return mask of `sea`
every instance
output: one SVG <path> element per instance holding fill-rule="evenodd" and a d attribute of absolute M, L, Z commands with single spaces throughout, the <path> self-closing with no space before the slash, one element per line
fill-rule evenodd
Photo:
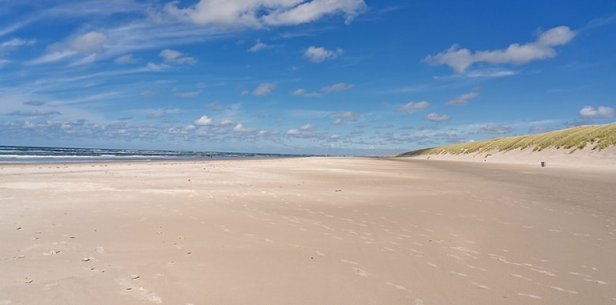
<path fill-rule="evenodd" d="M 276 154 L 254 153 L 218 152 L 181 151 L 165 150 L 145 150 L 123 149 L 85 148 L 41 147 L 7 146 L 0 146 L 0 163 L 75 163 L 98 162 L 127 161 L 149 161 L 194 160 L 216 160 L 239 159 L 277 158 L 286 157 L 301 157 L 306 155 Z"/>

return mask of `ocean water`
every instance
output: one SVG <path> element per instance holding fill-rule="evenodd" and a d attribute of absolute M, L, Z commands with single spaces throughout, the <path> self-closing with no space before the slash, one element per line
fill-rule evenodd
<path fill-rule="evenodd" d="M 256 158 L 299 157 L 299 155 L 248 153 L 208 152 L 182 151 L 144 150 L 120 149 L 80 148 L 40 147 L 0 146 L 0 163 L 58 163 L 128 161 L 185 160 L 210 160 L 233 159 Z"/>

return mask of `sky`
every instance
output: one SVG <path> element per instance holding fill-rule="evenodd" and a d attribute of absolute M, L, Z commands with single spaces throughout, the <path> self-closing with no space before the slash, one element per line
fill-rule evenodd
<path fill-rule="evenodd" d="M 138 1 L 134 0 L 42 0 L 24 1 L 0 0 L 0 145 L 86 147 L 317 154 L 377 155 L 489 138 L 541 132 L 588 124 L 602 124 L 616 122 L 616 1 L 499 1 L 259 0 Z"/>

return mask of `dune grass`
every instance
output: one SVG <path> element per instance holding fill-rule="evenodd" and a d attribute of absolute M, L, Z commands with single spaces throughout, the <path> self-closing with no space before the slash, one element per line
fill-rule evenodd
<path fill-rule="evenodd" d="M 602 125 L 594 125 L 582 126 L 533 135 L 516 136 L 500 138 L 496 138 L 483 141 L 471 142 L 424 149 L 408 152 L 398 155 L 399 157 L 433 154 L 464 154 L 490 152 L 498 152 L 509 151 L 518 149 L 522 150 L 531 149 L 534 151 L 540 151 L 548 148 L 563 149 L 567 149 L 573 152 L 578 149 L 582 149 L 590 145 L 593 150 L 602 150 L 608 147 L 616 145 L 616 123 Z"/>

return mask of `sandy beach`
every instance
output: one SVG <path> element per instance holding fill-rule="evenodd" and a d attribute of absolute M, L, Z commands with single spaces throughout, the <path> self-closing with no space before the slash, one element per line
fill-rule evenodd
<path fill-rule="evenodd" d="M 292 158 L 286 159 L 194 162 L 152 162 L 132 163 L 0 165 L 0 305 L 40 304 L 260 304 L 425 304 L 616 304 L 616 176 L 613 172 L 576 169 L 542 168 L 535 166 L 395 159 L 343 158 Z"/>

